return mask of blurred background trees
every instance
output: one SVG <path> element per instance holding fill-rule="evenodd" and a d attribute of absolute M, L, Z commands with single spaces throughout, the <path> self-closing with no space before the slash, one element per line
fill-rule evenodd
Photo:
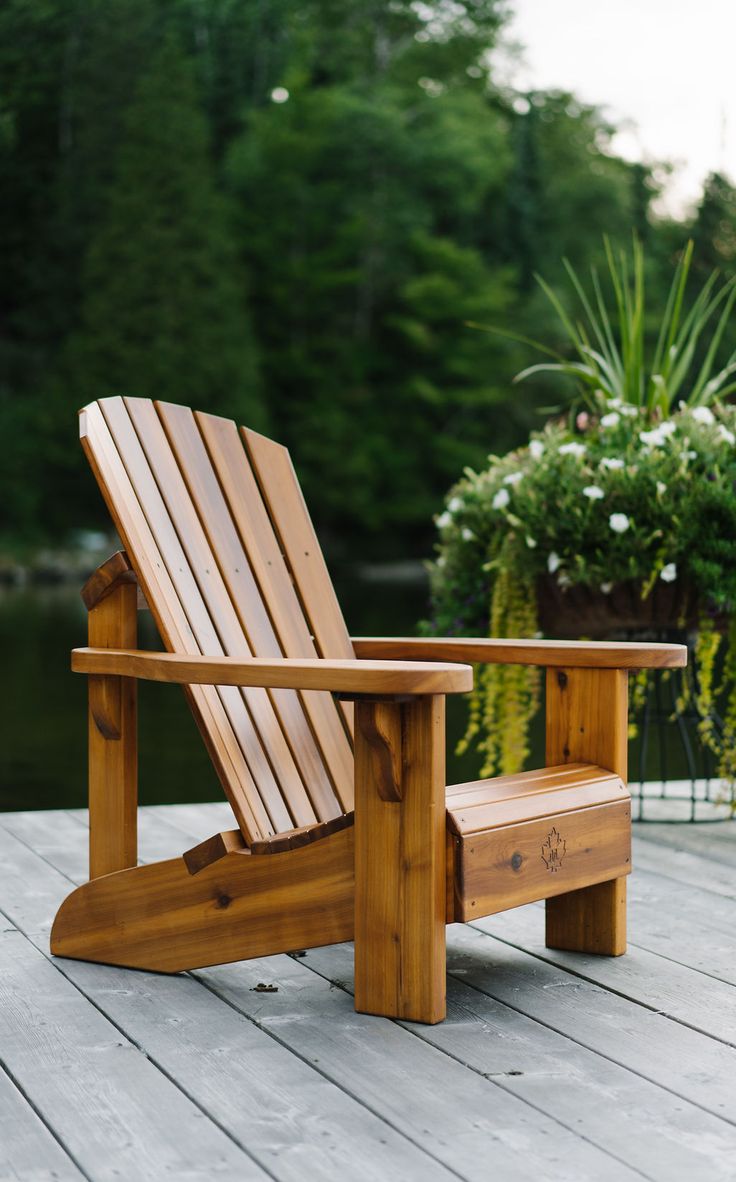
<path fill-rule="evenodd" d="M 105 518 L 75 440 L 74 412 L 90 398 L 120 392 L 183 401 L 265 428 L 291 448 L 320 531 L 336 552 L 398 556 L 426 554 L 443 493 L 464 467 L 521 442 L 543 407 L 562 395 L 552 383 L 511 387 L 511 376 L 531 358 L 526 347 L 467 324 L 491 324 L 553 343 L 557 329 L 532 277 L 536 271 L 555 283 L 565 254 L 580 271 L 601 257 L 603 232 L 626 245 L 633 230 L 646 239 L 654 286 L 670 273 L 672 257 L 692 233 L 701 269 L 736 266 L 736 193 L 725 176 L 710 177 L 693 220 L 682 225 L 651 216 L 657 181 L 648 169 L 617 157 L 602 113 L 563 93 L 512 94 L 496 83 L 493 53 L 507 10 L 503 0 L 413 3 L 402 0 L 6 0 L 0 11 L 0 413 L 0 538 L 6 546 L 42 540 Z"/>

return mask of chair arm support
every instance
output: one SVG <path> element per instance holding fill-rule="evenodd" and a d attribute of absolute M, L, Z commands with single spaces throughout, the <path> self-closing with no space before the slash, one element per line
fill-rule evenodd
<path fill-rule="evenodd" d="M 218 657 L 133 650 L 86 647 L 72 650 L 72 671 L 95 675 L 129 677 L 164 682 L 329 691 L 346 695 L 354 694 L 359 696 L 430 695 L 468 692 L 473 687 L 473 671 L 468 665 L 382 660 L 377 661 L 312 659 Z"/>
<path fill-rule="evenodd" d="M 494 664 L 515 664 L 560 667 L 638 669 L 683 667 L 687 665 L 687 646 L 677 644 L 506 639 L 425 638 L 352 638 L 356 656 L 363 659 L 403 659 L 415 661 L 453 661 Z"/>

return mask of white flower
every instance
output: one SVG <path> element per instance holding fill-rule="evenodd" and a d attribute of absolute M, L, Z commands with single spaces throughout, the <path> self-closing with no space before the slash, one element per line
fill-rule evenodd
<path fill-rule="evenodd" d="M 463 508 L 464 503 L 460 497 L 455 496 L 450 499 L 447 506 L 447 510 L 450 514 L 454 514 Z"/>
<path fill-rule="evenodd" d="M 677 576 L 677 570 L 676 565 L 673 561 L 664 566 L 660 573 L 660 578 L 665 582 L 670 583 L 676 580 Z"/>
<path fill-rule="evenodd" d="M 731 446 L 736 445 L 736 435 L 722 424 L 718 424 L 718 433 L 720 438 Z"/>
<path fill-rule="evenodd" d="M 612 428 L 618 425 L 620 421 L 620 414 L 615 411 L 603 415 L 600 421 L 600 426 L 604 428 Z"/>
<path fill-rule="evenodd" d="M 698 458 L 698 453 L 694 450 L 688 450 L 683 453 L 683 457 L 687 460 L 694 460 Z"/>
<path fill-rule="evenodd" d="M 446 510 L 441 515 L 437 517 L 436 522 L 437 527 L 441 530 L 447 527 L 451 523 L 452 519 L 450 512 Z"/>
<path fill-rule="evenodd" d="M 584 444 L 573 441 L 560 446 L 557 451 L 561 455 L 572 455 L 579 458 L 585 454 L 586 448 Z"/>
<path fill-rule="evenodd" d="M 666 421 L 649 431 L 640 431 L 639 438 L 641 442 L 648 446 L 661 447 L 665 445 L 667 438 L 673 434 L 676 429 L 676 425 L 670 421 Z"/>
<path fill-rule="evenodd" d="M 520 482 L 523 478 L 523 473 L 520 471 L 519 471 L 506 475 L 503 479 L 503 484 L 514 486 Z"/>
<path fill-rule="evenodd" d="M 630 527 L 630 519 L 625 513 L 614 513 L 609 516 L 609 526 L 615 533 L 622 534 Z"/>
<path fill-rule="evenodd" d="M 544 453 L 545 447 L 541 440 L 534 439 L 530 441 L 528 449 L 532 459 L 539 460 Z"/>
<path fill-rule="evenodd" d="M 561 560 L 559 556 L 556 552 L 552 552 L 548 555 L 547 564 L 548 571 L 552 574 L 556 572 L 560 566 Z"/>
<path fill-rule="evenodd" d="M 526 536 L 526 544 L 528 548 L 532 549 L 536 548 L 538 544 L 536 540 L 530 536 Z"/>
<path fill-rule="evenodd" d="M 603 594 L 608 595 L 611 591 L 613 587 L 613 582 L 605 582 L 600 585 L 600 589 Z"/>
<path fill-rule="evenodd" d="M 436 566 L 439 568 L 444 567 L 446 563 L 446 558 L 443 556 L 439 556 L 436 561 Z"/>
<path fill-rule="evenodd" d="M 607 404 L 610 408 L 617 409 L 622 408 L 622 401 L 619 397 L 615 397 L 607 400 Z"/>
<path fill-rule="evenodd" d="M 499 490 L 492 499 L 492 509 L 503 509 L 507 507 L 510 501 L 510 495 L 507 488 L 504 487 Z"/>
<path fill-rule="evenodd" d="M 694 420 L 702 425 L 709 426 L 713 425 L 715 421 L 715 417 L 712 411 L 708 408 L 704 406 L 700 406 L 693 409 L 691 413 Z"/>
<path fill-rule="evenodd" d="M 557 580 L 558 585 L 562 590 L 567 589 L 571 585 L 571 581 L 569 576 L 563 572 L 558 575 Z"/>
<path fill-rule="evenodd" d="M 625 404 L 621 406 L 621 413 L 626 416 L 631 417 L 636 417 L 640 413 L 638 408 L 630 404 Z"/>
<path fill-rule="evenodd" d="M 468 541 L 473 540 L 475 536 L 472 530 L 466 527 L 464 527 L 461 532 L 461 536 L 463 541 Z"/>
<path fill-rule="evenodd" d="M 603 490 L 599 487 L 595 485 L 590 485 L 583 488 L 583 495 L 592 500 L 597 500 L 602 499 L 605 495 Z"/>
<path fill-rule="evenodd" d="M 625 467 L 623 459 L 604 457 L 600 462 L 600 467 L 607 470 L 619 470 Z"/>
<path fill-rule="evenodd" d="M 657 493 L 661 498 L 667 490 L 667 487 L 665 483 L 661 481 L 656 481 L 656 489 Z"/>

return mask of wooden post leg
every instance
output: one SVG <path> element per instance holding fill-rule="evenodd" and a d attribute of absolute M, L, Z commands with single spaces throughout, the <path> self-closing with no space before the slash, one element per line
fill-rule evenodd
<path fill-rule="evenodd" d="M 89 676 L 89 850 L 91 879 L 137 865 L 137 720 L 135 679 L 110 676 Z M 117 584 L 89 610 L 88 623 L 89 645 L 95 647 L 136 648 L 137 644 L 137 589 L 135 583 L 123 582 Z"/>
<path fill-rule="evenodd" d="M 355 829 L 355 1008 L 361 1012 L 436 1024 L 445 1017 L 445 757 L 444 696 L 425 696 L 406 703 L 360 700 L 356 705 Z"/>
<path fill-rule="evenodd" d="M 627 671 L 613 669 L 551 668 L 547 670 L 546 693 L 546 762 L 549 767 L 569 762 L 590 762 L 611 770 L 627 782 L 628 700 Z M 546 903 L 546 943 L 548 947 L 606 955 L 622 955 L 626 949 L 626 878 L 619 878 L 548 899 Z"/>

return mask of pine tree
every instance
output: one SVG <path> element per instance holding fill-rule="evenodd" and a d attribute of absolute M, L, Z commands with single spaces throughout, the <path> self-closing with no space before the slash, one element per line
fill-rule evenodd
<path fill-rule="evenodd" d="M 242 277 L 234 251 L 227 206 L 214 184 L 205 119 L 201 111 L 191 69 L 176 41 L 169 36 L 144 73 L 127 113 L 107 209 L 90 244 L 85 266 L 82 324 L 69 349 L 67 374 L 72 377 L 77 397 L 91 398 L 114 391 L 156 397 L 232 414 L 249 423 L 264 424 L 257 387 L 255 354 Z"/>

